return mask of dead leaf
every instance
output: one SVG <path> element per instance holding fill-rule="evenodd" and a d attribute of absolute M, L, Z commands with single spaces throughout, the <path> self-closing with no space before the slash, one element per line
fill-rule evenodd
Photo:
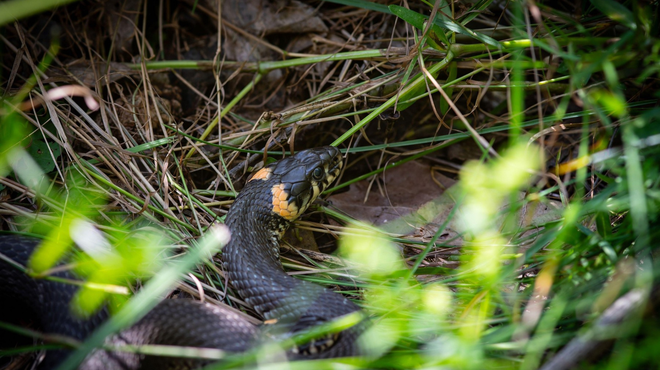
<path fill-rule="evenodd" d="M 224 0 L 223 5 L 223 16 L 229 21 L 254 35 L 260 36 L 281 33 L 306 33 L 310 32 L 325 33 L 328 29 L 320 18 L 316 14 L 316 8 L 295 0 Z M 208 0 L 213 9 L 217 9 L 217 0 Z"/>
<path fill-rule="evenodd" d="M 108 63 L 103 61 L 97 61 L 93 63 L 88 60 L 78 59 L 65 66 L 67 72 L 58 68 L 54 68 L 49 71 L 50 77 L 46 82 L 55 81 L 67 81 L 71 83 L 77 83 L 76 79 L 81 82 L 86 86 L 94 88 L 97 81 L 107 76 L 108 82 L 115 82 L 122 78 L 136 73 L 124 64 L 112 62 Z M 70 78 L 72 74 L 75 79 Z"/>
<path fill-rule="evenodd" d="M 115 47 L 119 50 L 130 52 L 134 37 L 138 32 L 134 23 L 135 15 L 139 13 L 143 1 L 137 0 L 107 0 L 103 2 L 105 13 L 105 17 L 104 22 L 107 22 L 107 35 L 113 35 Z"/>
<path fill-rule="evenodd" d="M 386 232 L 397 235 L 404 235 L 415 240 L 429 242 L 446 221 L 455 205 L 456 192 L 452 187 L 456 181 L 431 170 L 429 166 L 416 162 L 411 162 L 387 171 L 383 174 L 382 188 L 385 194 L 381 194 L 375 183 L 369 190 L 369 180 L 364 180 L 352 185 L 350 191 L 340 194 L 332 195 L 329 199 L 335 207 L 354 218 L 377 225 Z M 563 207 L 560 202 L 548 201 L 543 203 L 537 202 L 530 202 L 524 205 L 518 217 L 518 225 L 519 229 L 537 226 L 559 219 Z M 460 246 L 465 243 L 460 235 L 463 228 L 458 222 L 458 218 L 454 217 L 447 224 L 438 240 L 445 245 Z M 524 199 L 525 193 L 520 192 L 518 200 Z M 533 231 L 527 231 L 520 236 L 530 235 Z M 508 202 L 502 205 L 503 210 L 508 207 Z M 496 224 L 501 225 L 504 215 Z M 363 199 L 368 192 L 367 200 Z"/>
<path fill-rule="evenodd" d="M 368 222 L 379 226 L 387 232 L 400 235 L 407 235 L 426 241 L 432 237 L 454 206 L 454 201 L 450 198 L 443 195 L 446 189 L 452 186 L 456 181 L 441 174 L 432 172 L 431 168 L 427 165 L 416 162 L 410 162 L 386 171 L 381 175 L 383 194 L 378 191 L 378 186 L 374 183 L 365 202 L 365 195 L 369 186 L 369 180 L 364 180 L 352 185 L 348 192 L 334 195 L 329 198 L 338 209 L 359 220 Z M 451 227 L 446 229 L 442 239 L 447 239 L 458 234 Z"/>
<path fill-rule="evenodd" d="M 312 231 L 306 229 L 296 228 L 290 228 L 284 235 L 280 241 L 296 249 L 304 249 L 319 252 L 319 249 Z"/>

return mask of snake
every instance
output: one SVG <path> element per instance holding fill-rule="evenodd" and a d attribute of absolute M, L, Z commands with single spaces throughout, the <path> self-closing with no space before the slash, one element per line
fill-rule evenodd
<path fill-rule="evenodd" d="M 232 237 L 221 253 L 224 268 L 230 282 L 240 297 L 268 322 L 273 322 L 287 336 L 302 332 L 361 309 L 343 295 L 316 284 L 290 276 L 284 270 L 279 258 L 279 240 L 292 222 L 298 218 L 338 176 L 342 167 L 342 156 L 337 148 L 328 146 L 303 150 L 265 166 L 251 176 L 230 207 L 225 220 Z M 218 349 L 231 354 L 240 354 L 255 348 L 267 340 L 269 330 L 251 323 L 234 311 L 222 306 L 186 299 L 164 299 L 135 324 L 106 339 L 107 345 L 170 345 Z M 0 308 L 0 322 L 22 313 L 38 325 L 41 332 L 63 336 L 82 341 L 108 318 L 107 308 L 83 320 L 71 312 L 71 301 L 78 288 L 74 285 L 46 279 L 35 279 L 15 266 L 26 266 L 31 253 L 39 244 L 39 239 L 13 234 L 0 236 L 0 296 L 3 302 Z M 79 369 L 182 369 L 199 367 L 208 363 L 203 360 L 141 354 L 97 348 L 80 365 Z M 328 334 L 286 350 L 286 357 L 291 360 L 355 356 L 359 354 L 358 338 L 363 330 L 359 324 L 337 333 Z M 70 353 L 68 349 L 47 350 L 38 367 L 44 369 L 56 368 Z M 57 278 L 70 279 L 77 277 L 65 269 L 54 274 Z"/>

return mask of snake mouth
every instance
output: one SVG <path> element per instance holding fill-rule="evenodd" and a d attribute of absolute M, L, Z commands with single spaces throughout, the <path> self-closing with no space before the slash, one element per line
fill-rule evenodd
<path fill-rule="evenodd" d="M 328 172 L 329 172 L 329 177 L 333 178 L 332 179 L 330 182 L 336 178 L 339 174 L 343 165 L 343 162 L 340 160 L 330 168 Z"/>

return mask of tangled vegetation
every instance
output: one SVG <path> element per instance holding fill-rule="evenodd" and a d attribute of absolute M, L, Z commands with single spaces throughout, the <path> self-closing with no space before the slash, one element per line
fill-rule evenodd
<path fill-rule="evenodd" d="M 88 340 L 79 344 L 62 369 L 72 369 L 107 336 L 138 320 L 165 295 L 187 296 L 234 308 L 257 324 L 261 319 L 227 285 L 218 251 L 227 235 L 215 230 L 250 172 L 293 151 L 332 143 L 346 153 L 344 174 L 307 216 L 285 238 L 283 263 L 290 273 L 340 291 L 365 309 L 371 323 L 362 340 L 365 357 L 286 364 L 292 368 L 484 369 L 651 368 L 660 361 L 657 308 L 660 213 L 660 49 L 658 1 L 434 1 L 406 2 L 351 0 L 305 1 L 182 1 L 118 0 L 105 1 L 11 0 L 0 4 L 0 47 L 2 51 L 0 131 L 0 230 L 42 236 L 45 242 L 25 268 L 43 278 L 70 250 L 76 250 L 68 266 L 84 277 L 74 310 L 85 316 L 107 303 L 115 315 Z M 147 348 L 157 354 L 222 359 L 212 369 L 248 366 L 266 350 L 238 356 L 170 348 Z M 55 346 L 71 346 L 71 342 L 24 331 L 20 333 L 43 340 L 23 347 L 0 349 L 0 356 L 26 355 Z M 287 344 L 355 324 L 359 317 L 345 317 Z M 0 329 L 19 331 L 0 316 Z M 281 364 L 259 364 L 260 369 L 286 366 Z"/>

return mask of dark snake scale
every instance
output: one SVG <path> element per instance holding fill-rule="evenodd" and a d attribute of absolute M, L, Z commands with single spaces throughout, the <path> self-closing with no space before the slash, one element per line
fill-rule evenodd
<path fill-rule="evenodd" d="M 231 283 L 245 301 L 267 320 L 278 322 L 274 326 L 290 335 L 359 310 L 356 305 L 341 295 L 314 284 L 291 277 L 283 271 L 279 258 L 279 239 L 290 223 L 298 217 L 337 176 L 341 168 L 341 154 L 335 147 L 323 147 L 303 151 L 269 165 L 254 174 L 240 193 L 229 211 L 225 221 L 231 232 L 231 241 L 222 251 L 222 258 Z M 261 328 L 253 325 L 229 309 L 185 299 L 163 300 L 137 323 L 106 340 L 109 345 L 171 345 L 220 349 L 230 353 L 242 353 L 267 340 Z M 76 286 L 29 277 L 0 257 L 0 322 L 22 322 L 21 315 L 37 325 L 40 332 L 62 335 L 82 341 L 109 315 L 103 310 L 87 321 L 78 320 L 70 311 L 70 300 L 77 290 Z M 81 369 L 182 369 L 204 366 L 205 361 L 96 350 L 82 363 Z M 288 359 L 309 359 L 354 356 L 358 354 L 356 343 L 362 327 L 357 326 L 290 349 L 287 353 Z M 39 240 L 16 235 L 0 235 L 0 254 L 18 264 L 25 266 L 31 253 L 38 244 Z M 38 366 L 43 369 L 55 368 L 70 352 L 63 350 L 50 350 Z M 56 277 L 75 278 L 70 272 L 59 272 Z M 0 330 L 0 337 L 9 334 Z"/>

